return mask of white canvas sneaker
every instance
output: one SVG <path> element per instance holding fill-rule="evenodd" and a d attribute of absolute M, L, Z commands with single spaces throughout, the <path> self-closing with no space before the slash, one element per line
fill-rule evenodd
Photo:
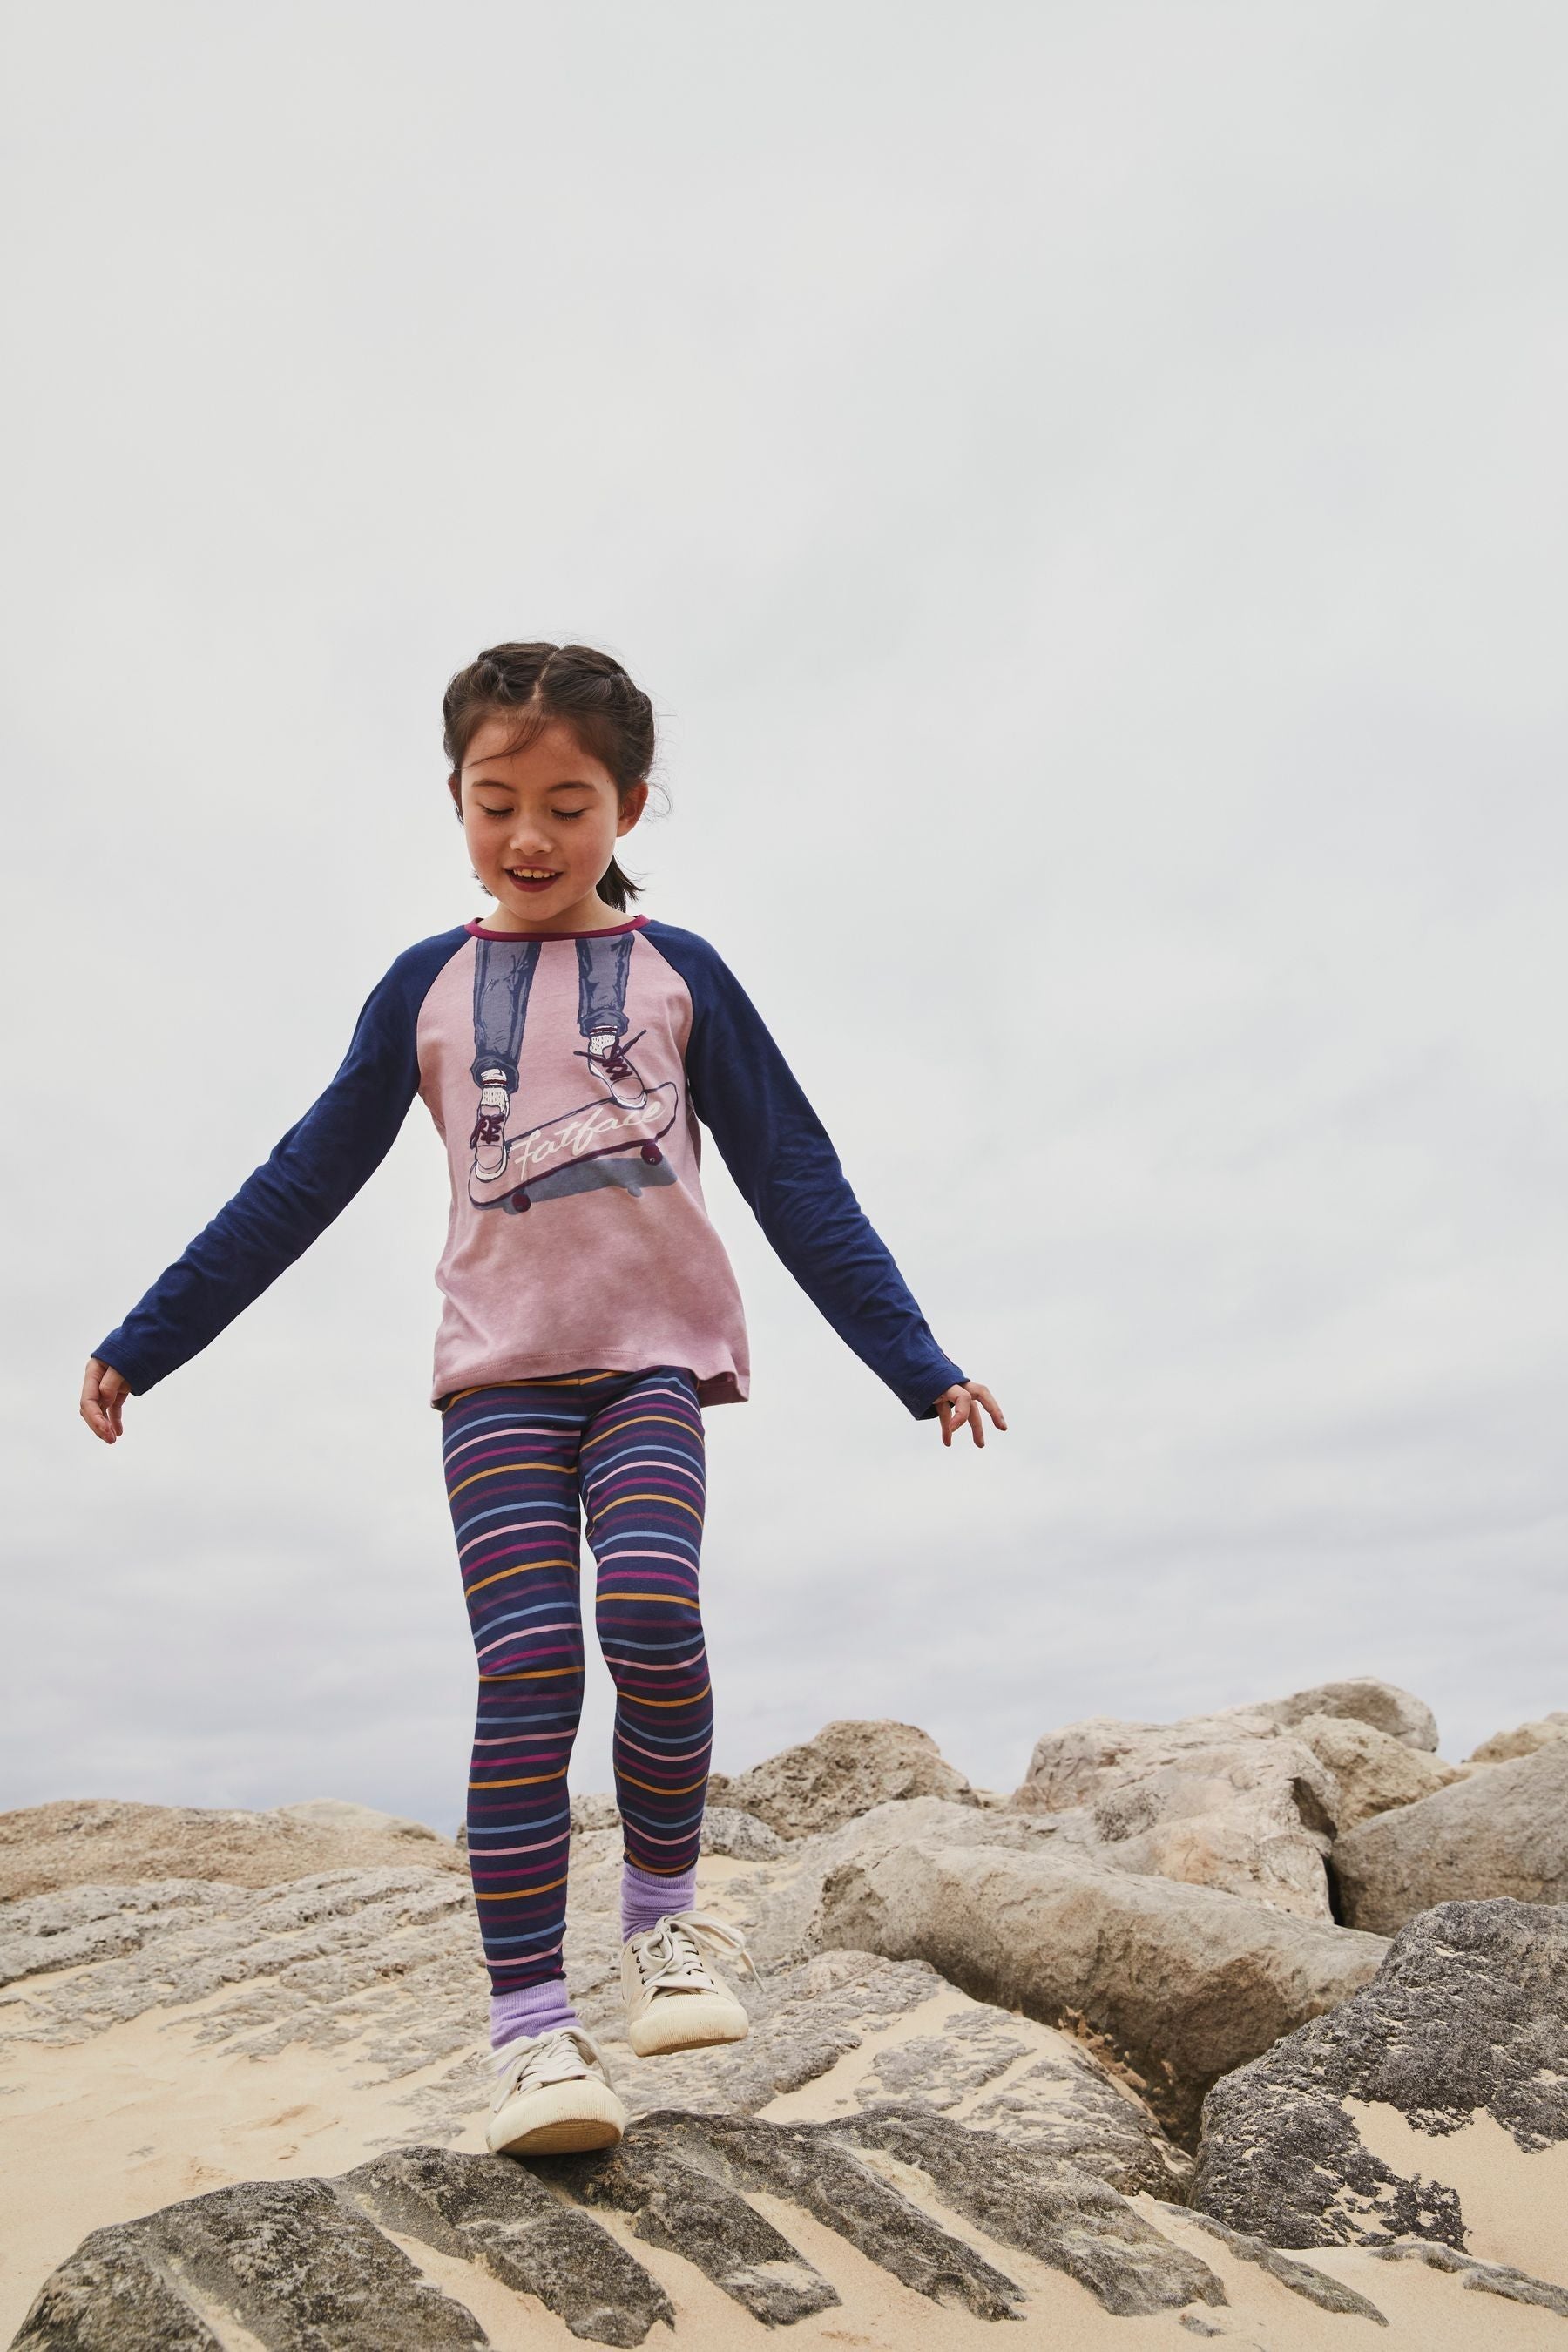
<path fill-rule="evenodd" d="M 704 1947 L 734 1954 L 756 1980 L 757 1971 L 740 1931 L 720 1918 L 692 1911 L 664 1915 L 653 1928 L 637 1933 L 624 1944 L 621 1966 L 628 2043 L 639 2057 L 739 2042 L 749 2033 L 748 2012 L 704 1956 Z"/>
<path fill-rule="evenodd" d="M 612 2086 L 596 2044 L 584 2027 L 556 2028 L 505 2045 L 503 2065 L 487 2127 L 487 2144 L 491 2152 L 519 2155 L 577 2152 L 613 2146 L 622 2138 L 626 2126 L 626 2111 Z"/>

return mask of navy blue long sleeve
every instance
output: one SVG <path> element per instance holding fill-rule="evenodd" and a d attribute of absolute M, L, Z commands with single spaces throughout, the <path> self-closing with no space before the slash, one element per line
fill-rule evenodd
<path fill-rule="evenodd" d="M 967 1376 L 939 1347 L 891 1255 L 866 1216 L 844 1174 L 834 1146 L 773 1038 L 741 983 L 709 942 L 689 931 L 649 919 L 645 934 L 685 980 L 694 1011 L 685 1062 L 691 1101 L 774 1252 L 839 1337 L 881 1378 L 917 1419 L 935 1418 L 937 1396 Z"/>
<path fill-rule="evenodd" d="M 419 943 L 398 957 L 362 1008 L 347 1054 L 328 1087 L 220 1212 L 93 1352 L 141 1394 L 201 1351 L 320 1236 L 358 1192 L 389 1151 L 418 1088 L 416 1027 L 419 1006 L 436 974 L 468 939 L 460 928 Z"/>

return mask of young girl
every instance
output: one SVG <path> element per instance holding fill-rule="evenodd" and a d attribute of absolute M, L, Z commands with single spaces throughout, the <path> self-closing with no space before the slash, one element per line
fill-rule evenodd
<path fill-rule="evenodd" d="M 585 646 L 529 643 L 494 646 L 452 679 L 444 701 L 448 780 L 476 874 L 497 910 L 406 949 L 368 996 L 342 1067 L 321 1097 L 89 1360 L 80 1412 L 106 1444 L 121 1435 L 123 1405 L 200 1351 L 312 1243 L 380 1164 L 417 1092 L 447 1144 L 453 1182 L 433 1392 L 480 1685 L 468 1811 L 468 1853 L 489 1978 L 499 2084 L 487 2133 L 491 2150 L 542 2152 L 613 2145 L 626 2121 L 598 2049 L 568 2001 L 563 1967 L 570 1811 L 566 1775 L 582 1700 L 579 1509 L 597 1563 L 596 1632 L 616 1686 L 614 1774 L 624 1828 L 622 1979 L 630 2046 L 640 2057 L 742 2039 L 747 2014 L 712 1962 L 723 1951 L 751 1962 L 737 1931 L 692 1907 L 713 1721 L 697 1581 L 704 1503 L 703 1407 L 747 1399 L 750 1367 L 742 1301 L 699 1181 L 701 1120 L 776 1252 L 837 1332 L 916 1417 L 984 1444 L 982 1412 L 1006 1426 L 994 1398 L 942 1352 L 845 1179 L 832 1144 L 747 995 L 713 948 L 694 934 L 626 910 L 637 894 L 612 853 L 644 812 L 656 740 L 650 704 L 615 659 Z"/>

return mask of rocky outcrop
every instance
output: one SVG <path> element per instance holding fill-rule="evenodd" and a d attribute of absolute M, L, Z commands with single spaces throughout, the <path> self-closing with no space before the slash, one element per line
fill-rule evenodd
<path fill-rule="evenodd" d="M 320 1874 L 289 1885 L 253 1890 L 205 1881 L 164 1881 L 143 1886 L 79 1886 L 7 1906 L 0 1915 L 0 1982 L 18 1990 L 0 2013 L 0 2035 L 68 2047 L 153 2010 L 200 2007 L 202 2043 L 260 2059 L 299 2043 L 321 2051 L 360 2045 L 366 2063 L 392 2081 L 444 2060 L 457 2063 L 466 2090 L 482 2026 L 484 2003 L 471 1898 L 465 1880 L 442 1872 L 387 1869 Z"/>
<path fill-rule="evenodd" d="M 1336 2314 L 1367 2318 L 1377 2324 L 1387 2325 L 1383 2314 L 1364 2296 L 1342 2282 L 1311 2267 L 1296 2263 L 1256 2236 L 1234 2230 L 1207 2214 L 1194 2210 L 1189 2216 L 1195 2224 L 1217 2239 L 1243 2260 L 1256 2264 L 1322 2309 Z"/>
<path fill-rule="evenodd" d="M 1418 1801 L 1465 1776 L 1465 1769 L 1351 1717 L 1313 1714 L 1303 1717 L 1291 1727 L 1291 1735 L 1308 1746 L 1332 1778 L 1338 1793 L 1335 1812 L 1336 1833 L 1341 1836 L 1376 1815 Z"/>
<path fill-rule="evenodd" d="M 204 2051 L 265 2061 L 303 2045 L 326 2056 L 352 2052 L 359 2083 L 385 2085 L 387 2137 L 404 2140 L 457 2132 L 489 2095 L 483 1974 L 470 1896 L 464 1883 L 445 1874 L 403 1871 L 323 1874 L 287 1887 L 250 1890 L 201 1881 L 67 1889 L 0 1910 L 0 1980 L 14 1989 L 0 2012 L 0 2040 L 81 2048 L 108 2028 L 150 2014 L 188 2015 Z M 639 2066 L 624 2049 L 619 1983 L 619 1830 L 574 1840 L 569 1965 L 575 2002 L 606 2052 L 632 2113 L 671 2103 L 747 2114 L 843 2071 L 847 2112 L 894 2097 L 976 2120 L 1015 2140 L 1067 2156 L 1120 2189 L 1180 2196 L 1190 2166 L 1138 2099 L 1079 2042 L 971 2000 L 920 1961 L 894 1962 L 864 1951 L 795 1954 L 760 1921 L 772 1875 L 766 1864 L 725 1884 L 725 1907 L 750 1927 L 765 1968 L 761 1984 L 745 1987 L 752 2028 L 744 2042 Z M 933 1805 L 936 1815 L 978 1821 L 971 1809 Z"/>
<path fill-rule="evenodd" d="M 414 2262 L 321 2179 L 241 2183 L 162 2210 L 142 2221 L 98 2231 L 46 2284 L 15 2339 L 11 2352 L 222 2352 L 237 2326 L 269 2347 L 338 2347 L 349 2352 L 466 2352 L 489 2341 L 475 2316 L 424 2279 Z"/>
<path fill-rule="evenodd" d="M 1459 1777 L 1459 1770 L 1427 1752 L 1436 1743 L 1436 1723 L 1421 1701 L 1390 1685 L 1363 1679 L 1316 1686 L 1271 1702 L 1163 1725 L 1094 1717 L 1047 1734 L 1037 1743 L 1014 1803 L 1020 1810 L 1053 1816 L 1063 1837 L 1086 1847 L 1111 1867 L 1222 1889 L 1304 1917 L 1329 1920 L 1333 1915 L 1326 1862 L 1336 1833 L 1380 1812 L 1415 1802 Z"/>
<path fill-rule="evenodd" d="M 1026 1853 L 996 1845 L 917 1842 L 841 1861 L 825 1878 L 815 1932 L 826 1943 L 862 1947 L 894 1958 L 921 1958 L 975 1997 L 1049 2022 L 1081 2025 L 1133 2074 L 1157 2116 L 1178 2137 L 1193 2133 L 1203 2095 L 1218 2077 L 1266 2050 L 1283 2033 L 1348 1997 L 1374 1974 L 1385 1948 L 1380 1940 L 1198 1887 L 1114 1871 L 1073 1846 L 1042 1843 Z"/>
<path fill-rule="evenodd" d="M 1071 2281 L 1110 2315 L 1147 2316 L 1226 2307 L 1221 2252 L 1264 2263 L 1284 2289 L 1322 2309 L 1382 2319 L 1368 2298 L 1302 2263 L 1282 2261 L 1220 2229 L 1214 2261 L 1157 2228 L 1115 2191 L 1062 2160 L 894 2102 L 846 2124 L 784 2124 L 666 2109 L 641 2120 L 613 2151 L 522 2163 L 423 2146 L 379 2157 L 338 2178 L 239 2184 L 96 2233 L 46 2282 L 12 2347 L 23 2352 L 213 2352 L 241 2332 L 279 2352 L 436 2352 L 491 2342 L 479 2311 L 503 2315 L 521 2342 L 531 2311 L 547 2313 L 584 2342 L 637 2347 L 661 2323 L 681 2337 L 687 2326 L 665 2284 L 670 2255 L 700 2274 L 751 2321 L 785 2326 L 844 2305 L 847 2339 L 868 2343 L 849 2309 L 865 2271 L 844 2275 L 834 2247 L 950 2312 L 948 2326 L 1031 2316 L 1051 2275 Z M 794 2241 L 795 2215 L 816 2225 L 818 2251 L 809 2258 Z M 637 2243 L 637 2253 L 600 2224 L 599 2213 L 616 2215 Z M 1058 2340 L 1058 2322 L 1040 2312 L 1047 2340 Z"/>
<path fill-rule="evenodd" d="M 84 1885 L 129 1885 L 166 1880 L 216 1881 L 253 1889 L 280 1885 L 318 1872 L 400 1865 L 461 1874 L 466 1866 L 456 1846 L 422 1824 L 351 1803 L 321 1799 L 260 1811 L 68 1800 L 0 1814 L 0 1903 Z"/>
<path fill-rule="evenodd" d="M 599 2343 L 639 2345 L 656 2320 L 674 2324 L 669 2296 L 640 2263 L 590 2218 L 556 2197 L 530 2166 L 432 2147 L 418 2146 L 376 2157 L 331 2185 L 357 2211 L 437 2252 L 472 2265 L 519 2294 L 535 2298 L 576 2335 Z M 730 2250 L 737 2266 L 764 2265 L 777 2257 L 743 2229 Z M 787 2257 L 792 2251 L 772 2231 L 768 2234 Z"/>
<path fill-rule="evenodd" d="M 1511 1761 L 1488 1765 L 1417 1802 L 1364 1822 L 1337 1843 L 1332 1858 L 1342 1917 L 1371 1932 L 1392 1934 L 1426 1909 L 1451 1901 L 1503 1896 L 1528 1903 L 1556 1904 L 1568 1901 L 1568 1741 L 1556 1740 Z"/>
<path fill-rule="evenodd" d="M 1495 1734 L 1473 1749 L 1469 1762 L 1479 1764 L 1510 1761 L 1535 1751 L 1552 1741 L 1568 1738 L 1568 1711 L 1558 1711 Z"/>
<path fill-rule="evenodd" d="M 698 1899 L 743 1927 L 761 1965 L 745 2042 L 639 2065 L 621 2041 L 618 1817 L 611 1799 L 574 1800 L 567 1974 L 634 2120 L 616 2150 L 523 2166 L 474 2153 L 490 2086 L 477 1927 L 460 1854 L 420 1826 L 325 1802 L 264 1814 L 129 1807 L 33 1808 L 0 1852 L 48 1881 L 0 1910 L 0 2053 L 6 2066 L 9 2250 L 0 2246 L 0 2296 L 25 2351 L 325 2352 L 576 2338 L 619 2345 L 792 2326 L 896 2352 L 921 2333 L 917 2294 L 955 2347 L 1019 2316 L 1023 2339 L 1068 2342 L 1090 2313 L 1158 2320 L 1173 2336 L 1323 2338 L 1390 2316 L 1390 2341 L 1467 2340 L 1461 2303 L 1484 2293 L 1487 2342 L 1522 2347 L 1568 2307 L 1553 2224 L 1534 2185 L 1516 2200 L 1484 2172 L 1500 2145 L 1534 2166 L 1568 2138 L 1568 1904 L 1469 1901 L 1426 1910 L 1394 1944 L 1287 1906 L 1271 1835 L 1355 1861 L 1394 1831 L 1445 1822 L 1441 1863 L 1546 1891 L 1568 1741 L 1458 1770 L 1432 1756 L 1419 1701 L 1370 1684 L 1338 1685 L 1174 1726 L 1077 1725 L 1040 1744 L 1026 1803 L 973 1790 L 907 1726 L 843 1725 L 715 1794 Z M 1184 1875 L 1202 1852 L 1237 1876 L 1237 1891 Z M 275 1880 L 292 1856 L 372 1855 Z M 124 1879 L 142 1853 L 179 1870 Z M 1332 2276 L 1300 2254 L 1336 2245 Z"/>
<path fill-rule="evenodd" d="M 1514 2265 L 1487 2263 L 1459 2253 L 1443 2242 L 1427 2240 L 1404 2240 L 1373 2248 L 1373 2256 L 1384 2261 L 1415 2261 L 1450 2274 L 1458 2274 L 1466 2288 L 1489 2293 L 1509 2301 L 1545 2309 L 1560 2316 L 1568 2317 L 1568 2290 L 1529 2274 Z"/>
<path fill-rule="evenodd" d="M 1018 1809 L 1058 1815 L 1061 1834 L 1091 1849 L 1110 1867 L 1226 1891 L 1298 1916 L 1328 1921 L 1331 1915 L 1324 1860 L 1331 1845 L 1338 1801 L 1337 1784 L 1308 1744 L 1256 1717 L 1215 1717 L 1160 1726 L 1094 1718 L 1047 1735 L 1036 1744 L 1026 1778 L 1014 1798 Z"/>
<path fill-rule="evenodd" d="M 1372 1983 L 1215 2084 L 1205 2100 L 1192 2202 L 1198 2210 L 1287 2249 L 1419 2239 L 1466 2251 L 1466 2222 L 1458 2193 L 1415 2170 L 1404 2175 L 1363 2145 L 1351 2103 L 1388 2105 L 1436 2143 L 1486 2113 L 1527 2153 L 1568 2140 L 1568 1910 L 1494 1900 L 1445 1904 L 1422 1915 L 1395 1939 Z"/>
<path fill-rule="evenodd" d="M 1432 1710 L 1423 1700 L 1400 1687 L 1372 1677 L 1357 1677 L 1311 1686 L 1278 1700 L 1263 1702 L 1228 1712 L 1260 1716 L 1280 1729 L 1293 1729 L 1311 1716 L 1324 1716 L 1361 1722 L 1416 1750 L 1436 1751 L 1439 1732 Z"/>
<path fill-rule="evenodd" d="M 738 1808 L 755 1816 L 785 1839 L 795 1839 L 833 1829 L 884 1801 L 928 1795 L 970 1805 L 978 1801 L 967 1780 L 943 1760 L 934 1742 L 919 1728 L 892 1720 L 833 1721 L 811 1740 L 786 1749 L 737 1777 L 714 1775 L 710 1783 L 711 1801 L 721 1809 Z"/>
<path fill-rule="evenodd" d="M 715 1805 L 705 1813 L 700 1838 L 700 1853 L 730 1859 L 757 1862 L 778 1860 L 787 1853 L 787 1841 L 756 1815 L 739 1808 Z"/>

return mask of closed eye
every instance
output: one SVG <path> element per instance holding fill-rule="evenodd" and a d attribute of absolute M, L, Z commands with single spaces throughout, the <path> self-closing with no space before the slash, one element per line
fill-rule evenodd
<path fill-rule="evenodd" d="M 482 813 L 493 818 L 510 817 L 514 812 L 508 806 L 495 807 L 481 803 L 478 804 Z M 583 809 L 565 811 L 555 809 L 549 814 L 558 821 L 573 821 L 585 814 L 586 811 Z"/>

